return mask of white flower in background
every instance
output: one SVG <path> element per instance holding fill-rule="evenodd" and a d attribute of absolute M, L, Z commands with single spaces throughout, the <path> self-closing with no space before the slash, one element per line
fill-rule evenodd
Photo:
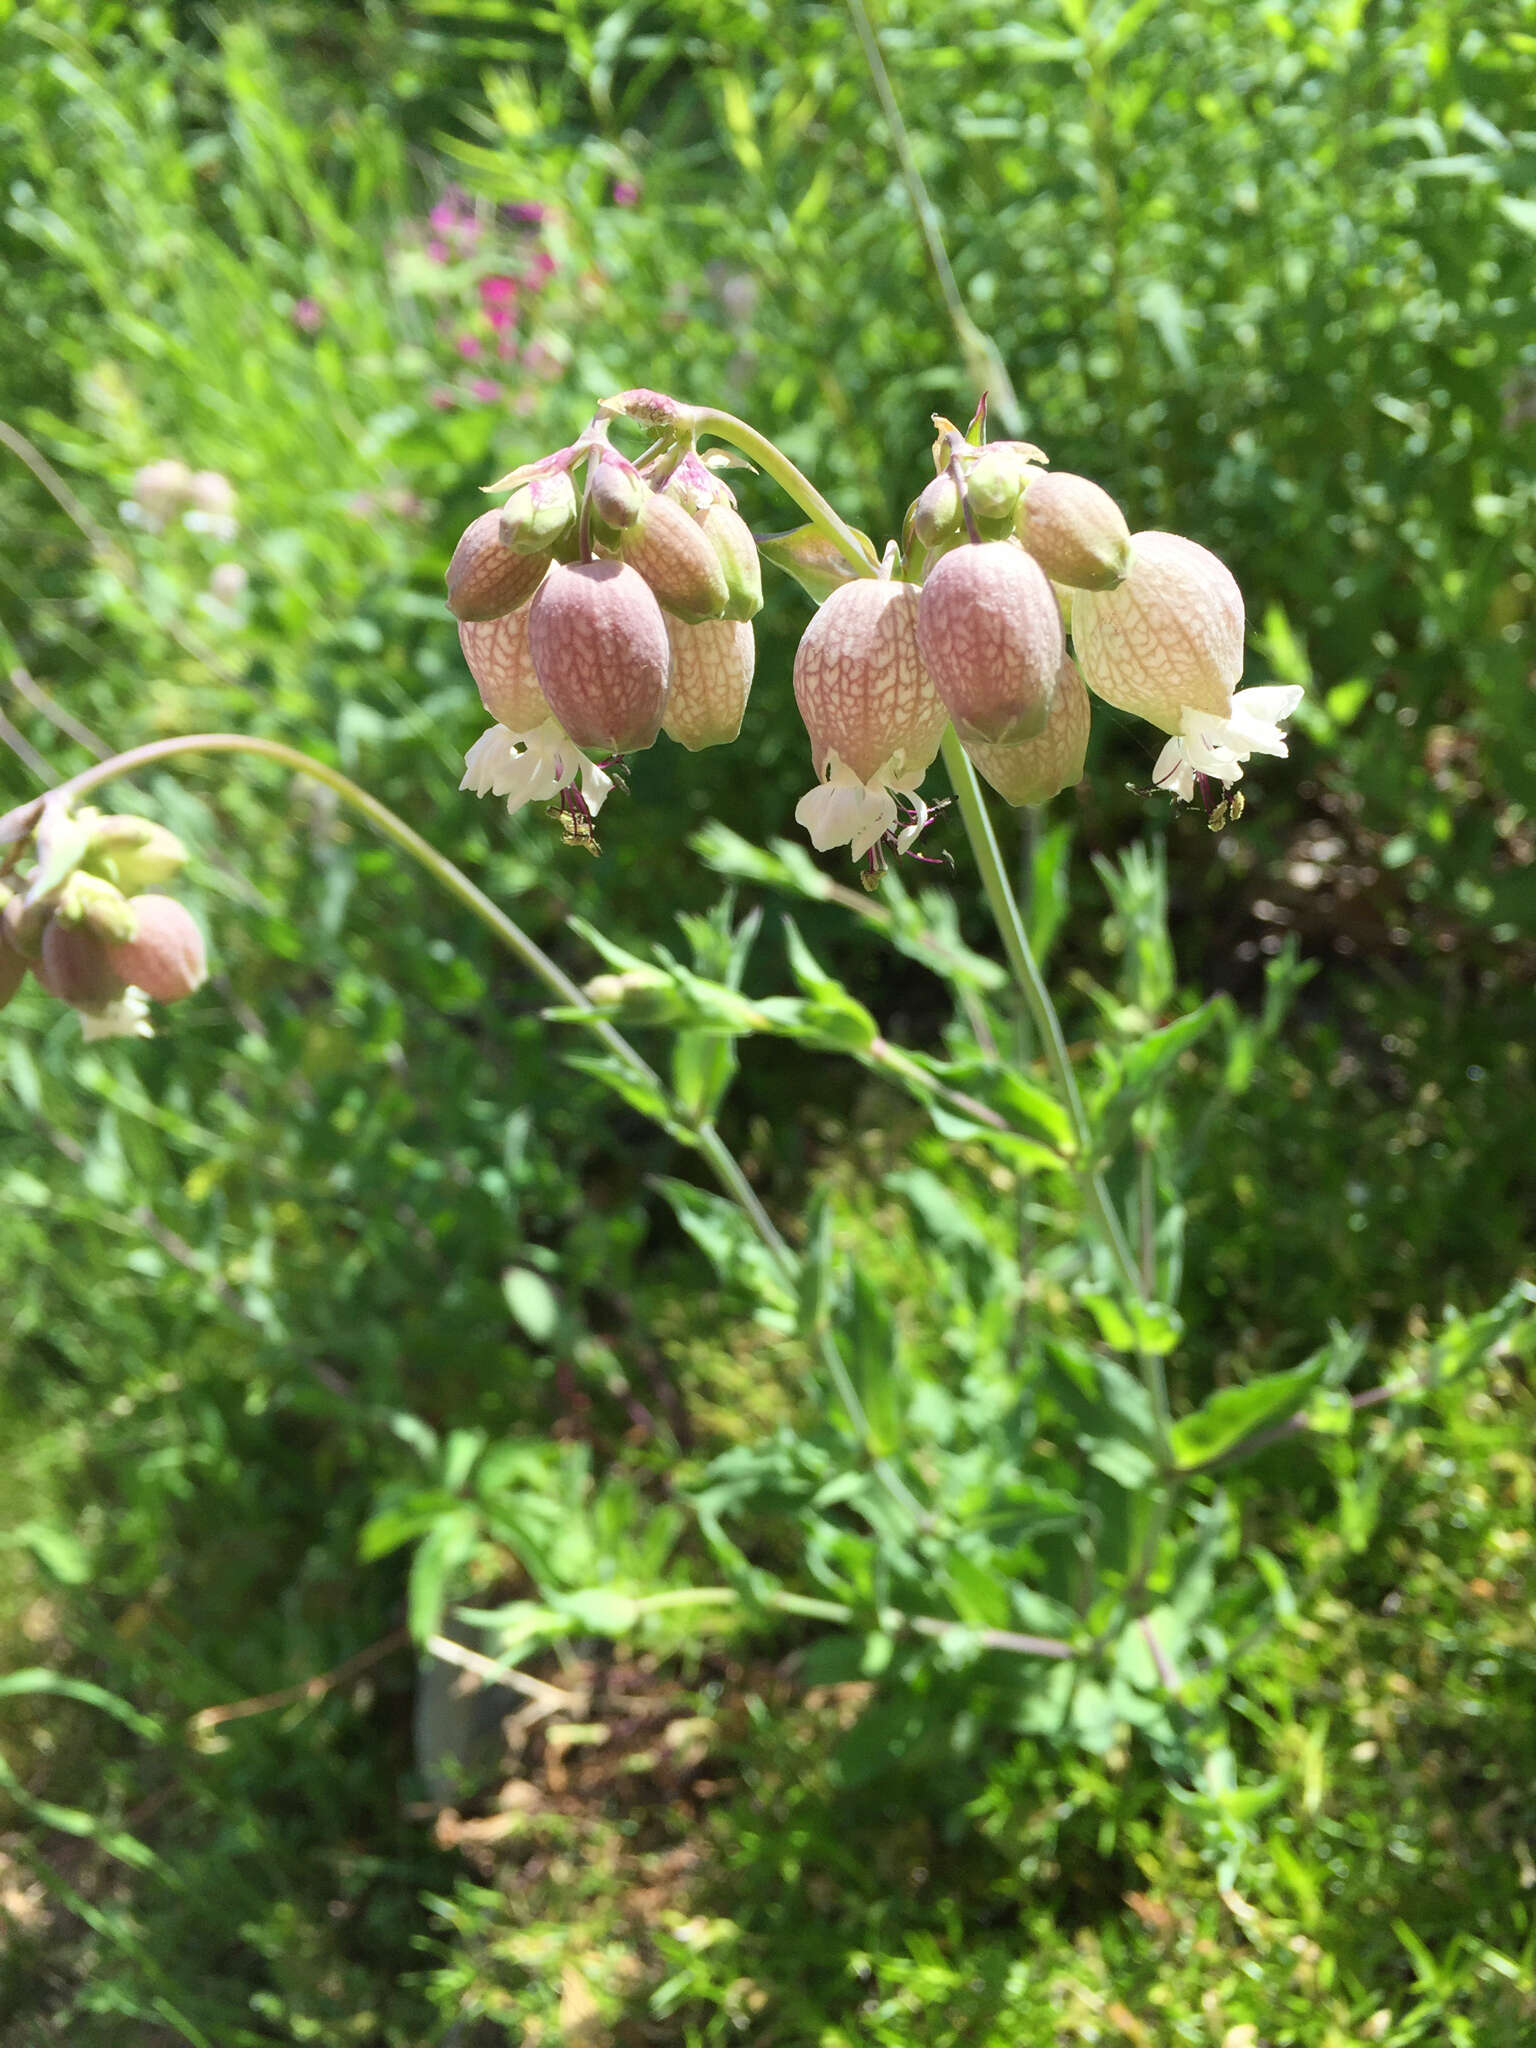
<path fill-rule="evenodd" d="M 131 489 L 131 499 L 122 507 L 125 518 L 154 532 L 160 531 L 189 498 L 194 477 L 187 464 L 175 458 L 167 458 L 141 467 L 135 474 Z"/>
<path fill-rule="evenodd" d="M 614 785 L 612 778 L 576 747 L 553 718 L 528 732 L 514 733 L 498 723 L 487 730 L 466 754 L 466 771 L 459 787 L 478 796 L 495 795 L 506 800 L 509 815 L 530 802 L 551 800 L 577 778 L 588 812 L 595 817 Z"/>
<path fill-rule="evenodd" d="M 210 595 L 221 604 L 232 607 L 238 604 L 249 584 L 249 573 L 242 564 L 232 561 L 218 563 L 211 574 L 208 587 Z"/>
<path fill-rule="evenodd" d="M 183 523 L 189 531 L 204 533 L 223 541 L 233 540 L 239 528 L 235 517 L 236 493 L 229 479 L 217 471 L 205 470 L 192 474 L 185 491 L 192 508 L 184 514 Z"/>
<path fill-rule="evenodd" d="M 137 988 L 129 985 L 117 999 L 93 1011 L 80 1011 L 83 1038 L 85 1042 L 118 1037 L 152 1038 L 154 1034 L 147 996 Z"/>
<path fill-rule="evenodd" d="M 1300 685 L 1255 687 L 1235 694 L 1227 717 L 1221 717 L 1189 707 L 1183 709 L 1180 733 L 1166 742 L 1153 771 L 1153 787 L 1193 802 L 1199 776 L 1210 777 L 1228 787 L 1242 778 L 1244 763 L 1255 753 L 1285 758 L 1289 749 L 1280 724 L 1293 713 L 1303 694 Z"/>

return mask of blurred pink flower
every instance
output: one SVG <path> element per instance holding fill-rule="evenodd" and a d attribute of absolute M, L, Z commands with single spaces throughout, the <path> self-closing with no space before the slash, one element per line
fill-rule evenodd
<path fill-rule="evenodd" d="M 527 226 L 536 226 L 543 223 L 547 210 L 542 204 L 535 202 L 516 202 L 504 204 L 500 209 L 503 216 L 509 223 Z"/>
<path fill-rule="evenodd" d="M 497 345 L 497 354 L 500 360 L 507 362 L 516 361 L 518 354 L 518 347 L 516 341 L 509 335 L 503 335 Z"/>
<path fill-rule="evenodd" d="M 517 279 L 508 275 L 492 275 L 481 279 L 479 288 L 482 307 L 488 311 L 509 306 L 515 302 L 518 290 Z"/>
<path fill-rule="evenodd" d="M 296 301 L 292 309 L 291 317 L 295 326 L 305 333 L 312 334 L 324 324 L 324 313 L 317 301 L 307 296 Z"/>
<path fill-rule="evenodd" d="M 430 260 L 441 264 L 449 259 L 450 251 L 447 242 L 438 237 L 433 236 L 427 244 L 427 253 Z"/>
<path fill-rule="evenodd" d="M 535 291 L 540 289 L 544 280 L 555 272 L 557 264 L 547 251 L 539 250 L 533 254 L 530 268 L 520 281 L 524 289 Z"/>
<path fill-rule="evenodd" d="M 489 324 L 494 332 L 503 334 L 515 327 L 515 314 L 506 308 L 494 308 L 487 314 Z"/>
<path fill-rule="evenodd" d="M 628 180 L 618 180 L 613 187 L 612 200 L 616 206 L 625 207 L 633 206 L 639 198 L 639 187 L 635 182 Z"/>
<path fill-rule="evenodd" d="M 430 403 L 435 409 L 442 410 L 454 409 L 458 403 L 457 396 L 452 390 L 439 386 L 430 393 Z"/>
<path fill-rule="evenodd" d="M 494 401 L 501 396 L 501 387 L 495 380 L 484 377 L 474 379 L 470 388 L 475 397 L 484 402 Z"/>
<path fill-rule="evenodd" d="M 481 340 L 475 335 L 468 333 L 460 333 L 455 340 L 459 354 L 467 360 L 475 360 L 481 355 L 483 348 Z"/>

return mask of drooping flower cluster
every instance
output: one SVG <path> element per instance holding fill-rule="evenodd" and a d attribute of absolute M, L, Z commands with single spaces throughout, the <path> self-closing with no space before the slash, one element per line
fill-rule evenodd
<path fill-rule="evenodd" d="M 847 593 L 863 586 L 847 584 L 825 601 L 796 661 L 796 695 L 810 735 L 818 784 L 796 811 L 819 850 L 845 843 L 878 873 L 884 843 L 907 850 L 912 830 L 896 823 L 901 802 L 914 817 L 918 785 L 948 720 L 980 773 L 1012 804 L 1040 803 L 1080 779 L 1088 740 L 1091 692 L 1171 734 L 1153 772 L 1154 786 L 1186 801 L 1201 796 L 1217 824 L 1233 812 L 1232 801 L 1209 802 L 1211 785 L 1232 786 L 1252 753 L 1286 754 L 1280 726 L 1302 695 L 1296 687 L 1234 691 L 1243 669 L 1244 607 L 1233 577 L 1213 554 L 1179 535 L 1133 532 L 1111 497 L 1086 477 L 1048 472 L 1042 452 L 1026 443 L 982 443 L 939 421 L 935 478 L 909 509 L 901 552 L 886 564 L 907 580 L 892 584 L 914 626 L 899 663 Z"/>
<path fill-rule="evenodd" d="M 155 887 L 177 873 L 187 856 L 177 836 L 147 819 L 83 809 L 73 813 L 46 800 L 30 810 L 10 814 L 0 835 L 0 1010 L 8 1004 L 30 972 L 42 988 L 80 1013 L 86 1040 L 115 1036 L 153 1036 L 149 1002 L 172 1002 L 194 993 L 206 979 L 206 955 L 201 931 L 184 905 Z"/>
<path fill-rule="evenodd" d="M 502 508 L 481 514 L 462 535 L 447 571 L 448 606 L 459 622 L 460 643 L 492 725 L 469 751 L 462 788 L 503 798 L 511 812 L 532 801 L 552 802 L 571 842 L 593 845 L 592 822 L 613 787 L 615 757 L 648 749 L 662 732 L 690 750 L 726 743 L 738 734 L 753 677 L 755 650 L 750 621 L 763 602 L 757 549 L 728 486 L 715 469 L 677 443 L 637 465 L 616 452 L 598 423 L 577 442 L 502 479 L 511 492 Z"/>
<path fill-rule="evenodd" d="M 1169 736 L 1153 770 L 1153 786 L 1185 801 L 1202 800 L 1214 826 L 1239 813 L 1241 798 L 1226 796 L 1254 753 L 1286 754 L 1281 725 L 1301 696 L 1299 688 L 1236 689 L 1244 659 L 1244 609 L 1235 581 L 1214 554 L 1178 534 L 1132 531 L 1115 501 L 1089 478 L 1050 471 L 1043 451 L 1022 441 L 985 442 L 983 406 L 967 434 L 939 419 L 934 476 L 883 556 L 829 515 L 794 534 L 764 539 L 761 552 L 796 576 L 819 606 L 794 659 L 794 695 L 810 739 L 816 781 L 795 812 L 820 851 L 846 844 L 874 882 L 891 852 L 907 853 L 934 812 L 919 792 L 949 724 L 982 776 L 1013 805 L 1042 803 L 1081 778 L 1089 734 L 1091 694 L 1147 720 Z M 751 619 L 762 602 L 758 550 L 712 455 L 700 456 L 690 410 L 652 392 L 613 399 L 577 442 L 502 479 L 513 495 L 466 530 L 448 570 L 449 604 L 493 727 L 471 750 L 463 786 L 519 804 L 553 797 L 570 837 L 590 842 L 590 821 L 613 786 L 613 756 L 648 748 L 661 731 L 693 748 L 736 737 L 753 672 Z M 623 414 L 657 434 L 652 448 L 633 464 L 609 445 L 609 421 Z"/>

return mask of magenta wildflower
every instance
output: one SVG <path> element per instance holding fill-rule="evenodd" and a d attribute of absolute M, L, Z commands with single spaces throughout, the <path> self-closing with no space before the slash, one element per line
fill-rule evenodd
<path fill-rule="evenodd" d="M 306 296 L 296 301 L 292 309 L 291 317 L 294 325 L 307 334 L 313 334 L 323 325 L 325 316 L 321 307 L 314 298 Z"/>
<path fill-rule="evenodd" d="M 477 336 L 469 333 L 461 333 L 456 338 L 456 345 L 458 352 L 465 360 L 474 361 L 483 353 L 483 344 Z"/>
<path fill-rule="evenodd" d="M 619 180 L 614 185 L 612 195 L 613 204 L 622 207 L 634 206 L 639 197 L 639 187 L 635 182 L 628 180 Z"/>
<path fill-rule="evenodd" d="M 518 290 L 517 279 L 508 275 L 493 275 L 481 279 L 479 288 L 482 307 L 488 311 L 494 308 L 509 306 L 515 302 Z"/>
<path fill-rule="evenodd" d="M 501 387 L 495 380 L 485 377 L 479 377 L 472 381 L 470 388 L 475 398 L 483 402 L 492 402 L 501 396 Z"/>

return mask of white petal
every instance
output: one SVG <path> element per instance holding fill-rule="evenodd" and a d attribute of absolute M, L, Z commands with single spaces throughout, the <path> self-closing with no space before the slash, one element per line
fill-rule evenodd
<path fill-rule="evenodd" d="M 1231 732 L 1230 721 L 1218 719 L 1210 715 L 1187 710 L 1184 714 L 1184 732 L 1182 739 L 1188 758 L 1195 772 L 1227 780 L 1236 779 L 1232 772 L 1239 765 L 1239 754 L 1227 743 Z"/>
<path fill-rule="evenodd" d="M 1181 738 L 1173 738 L 1166 743 L 1159 755 L 1153 771 L 1153 786 L 1160 791 L 1166 791 L 1187 802 L 1194 801 L 1195 789 L 1194 770 L 1189 760 L 1185 744 Z"/>
<path fill-rule="evenodd" d="M 894 796 L 887 790 L 867 786 L 859 813 L 857 825 L 850 839 L 850 852 L 855 861 L 862 859 L 881 838 L 895 827 L 897 820 L 897 809 Z"/>
<path fill-rule="evenodd" d="M 1293 713 L 1305 693 L 1300 685 L 1254 687 L 1237 692 L 1233 700 L 1233 716 L 1246 715 L 1266 723 L 1279 724 Z"/>
<path fill-rule="evenodd" d="M 851 840 L 858 828 L 858 820 L 863 800 L 862 786 L 827 782 L 819 785 L 803 797 L 796 806 L 795 819 L 808 833 L 817 851 L 826 851 Z"/>
<path fill-rule="evenodd" d="M 86 1042 L 115 1037 L 151 1038 L 155 1034 L 150 1019 L 148 999 L 139 988 L 129 986 L 120 998 L 93 1013 L 81 1012 L 82 1035 Z"/>
<path fill-rule="evenodd" d="M 513 735 L 499 723 L 486 731 L 467 752 L 465 759 L 466 771 L 459 787 L 480 796 L 497 793 L 497 777 L 504 774 L 516 758 Z"/>
<path fill-rule="evenodd" d="M 908 853 L 915 842 L 931 820 L 932 813 L 929 807 L 920 796 L 914 795 L 915 813 L 911 820 L 897 832 L 896 849 L 899 855 Z"/>
<path fill-rule="evenodd" d="M 581 791 L 591 814 L 595 817 L 614 786 L 613 778 L 585 756 L 579 754 Z"/>

